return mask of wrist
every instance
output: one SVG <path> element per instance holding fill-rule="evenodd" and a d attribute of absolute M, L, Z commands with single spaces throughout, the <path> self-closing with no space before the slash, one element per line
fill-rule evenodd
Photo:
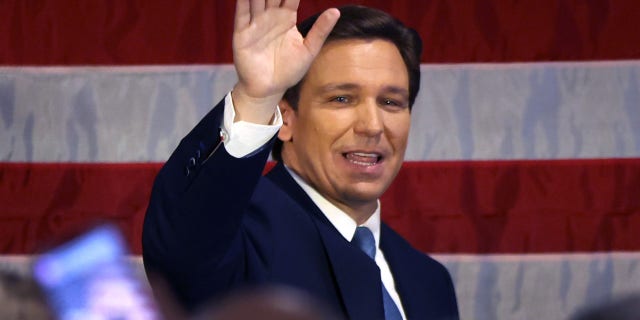
<path fill-rule="evenodd" d="M 241 84 L 236 84 L 231 92 L 231 96 L 236 113 L 234 122 L 243 121 L 259 124 L 270 124 L 276 111 L 277 106 L 281 99 L 283 94 L 277 94 L 264 97 L 254 97 L 247 93 L 247 92 Z"/>
<path fill-rule="evenodd" d="M 231 93 L 231 97 L 236 115 L 232 122 L 244 121 L 257 124 L 262 124 L 266 125 L 271 123 L 272 120 L 282 96 L 280 95 L 258 98 L 248 95 L 240 89 L 239 90 L 236 86 Z"/>

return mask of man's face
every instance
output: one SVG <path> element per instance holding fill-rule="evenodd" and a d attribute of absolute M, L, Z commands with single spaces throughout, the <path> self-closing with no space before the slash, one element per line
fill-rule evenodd
<path fill-rule="evenodd" d="M 284 124 L 278 136 L 284 142 L 282 158 L 286 164 L 331 202 L 352 216 L 366 219 L 375 209 L 378 199 L 391 183 L 401 166 L 405 152 L 410 124 L 409 95 L 409 80 L 406 67 L 398 50 L 393 43 L 383 40 L 367 40 L 352 39 L 334 41 L 326 44 L 311 66 L 301 87 L 298 111 L 293 111 L 286 103 L 282 104 Z"/>

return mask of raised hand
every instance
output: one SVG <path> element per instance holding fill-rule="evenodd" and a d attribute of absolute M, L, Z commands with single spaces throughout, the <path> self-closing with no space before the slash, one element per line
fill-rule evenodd
<path fill-rule="evenodd" d="M 237 0 L 233 41 L 234 63 L 239 79 L 232 93 L 237 115 L 236 119 L 265 124 L 272 118 L 276 106 L 287 89 L 300 81 L 321 49 L 326 38 L 339 18 L 339 12 L 336 8 L 329 9 L 322 13 L 304 39 L 296 27 L 296 18 L 299 0 Z"/>

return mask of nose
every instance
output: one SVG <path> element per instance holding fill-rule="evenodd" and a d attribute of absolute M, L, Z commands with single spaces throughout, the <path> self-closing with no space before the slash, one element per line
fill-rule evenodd
<path fill-rule="evenodd" d="M 354 127 L 355 134 L 360 134 L 365 136 L 374 137 L 379 135 L 383 132 L 384 128 L 383 123 L 383 117 L 382 110 L 380 109 L 375 101 L 367 101 L 358 105 L 356 117 L 357 117 Z"/>

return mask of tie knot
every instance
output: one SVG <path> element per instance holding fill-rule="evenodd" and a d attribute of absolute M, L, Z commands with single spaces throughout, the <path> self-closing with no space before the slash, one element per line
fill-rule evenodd
<path fill-rule="evenodd" d="M 352 242 L 356 245 L 371 258 L 375 260 L 375 255 L 376 249 L 375 240 L 373 234 L 369 228 L 365 227 L 357 227 Z"/>

